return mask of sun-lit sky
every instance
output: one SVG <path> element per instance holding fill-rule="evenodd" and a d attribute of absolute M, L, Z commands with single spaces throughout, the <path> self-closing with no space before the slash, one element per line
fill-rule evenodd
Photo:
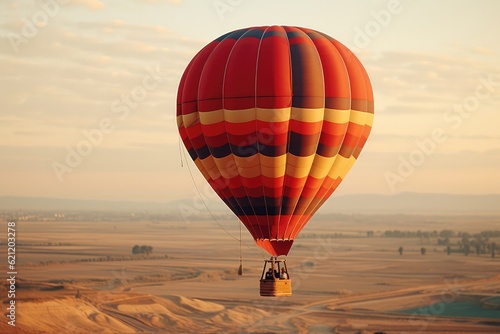
<path fill-rule="evenodd" d="M 336 194 L 419 192 L 477 194 L 500 193 L 500 42 L 498 38 L 500 1 L 416 0 L 346 1 L 240 0 L 37 0 L 37 1 L 0 1 L 0 132 L 0 196 L 36 196 L 66 198 L 161 201 L 194 197 L 196 193 L 179 142 L 175 119 L 175 104 L 177 85 L 187 63 L 204 45 L 226 32 L 249 26 L 278 24 L 302 26 L 321 31 L 343 42 L 358 55 L 371 77 L 375 96 L 375 122 L 371 136 L 357 163 L 337 190 Z M 198 170 L 189 162 L 198 184 L 203 185 Z"/>

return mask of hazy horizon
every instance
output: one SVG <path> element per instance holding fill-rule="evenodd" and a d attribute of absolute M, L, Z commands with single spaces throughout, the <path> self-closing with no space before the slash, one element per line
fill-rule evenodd
<path fill-rule="evenodd" d="M 434 214 L 489 215 L 497 216 L 500 212 L 498 205 L 500 201 L 500 194 L 468 195 L 416 193 L 403 193 L 394 195 L 366 194 L 335 195 L 322 206 L 315 216 L 330 216 L 338 214 L 371 214 L 380 215 L 391 214 L 430 215 Z M 143 201 L 97 200 L 66 198 L 24 197 L 0 196 L 0 211 L 9 212 L 13 210 L 49 212 L 81 211 L 86 212 L 134 212 L 166 214 L 172 219 L 181 219 L 185 221 L 204 219 L 212 220 L 211 214 L 222 215 L 228 219 L 237 221 L 236 217 L 215 194 L 211 197 L 203 195 L 203 197 L 183 198 L 166 201 Z"/>

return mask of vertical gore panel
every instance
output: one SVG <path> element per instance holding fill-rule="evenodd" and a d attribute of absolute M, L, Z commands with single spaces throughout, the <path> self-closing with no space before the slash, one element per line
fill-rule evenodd
<path fill-rule="evenodd" d="M 234 45 L 228 58 L 224 79 L 224 109 L 233 110 L 237 110 L 255 108 L 256 72 L 258 52 L 260 41 L 264 30 L 257 29 L 247 31 Z"/>
<path fill-rule="evenodd" d="M 236 41 L 231 38 L 229 38 L 222 41 L 214 50 L 206 62 L 200 79 L 198 95 L 198 111 L 203 112 L 212 111 L 222 109 L 223 102 L 222 98 L 224 77 L 227 59 Z"/>
<path fill-rule="evenodd" d="M 281 27 L 274 26 L 267 29 L 264 34 L 260 47 L 258 58 L 256 93 L 257 99 L 257 108 L 275 109 L 290 107 L 292 98 L 291 75 L 290 50 L 285 30 Z"/>
<path fill-rule="evenodd" d="M 366 107 L 363 109 L 351 108 L 362 111 L 369 111 L 373 112 L 372 107 L 369 106 L 373 104 L 373 93 L 370 81 L 366 71 L 357 57 L 346 47 L 341 43 L 332 39 L 331 42 L 338 50 L 342 56 L 346 65 L 347 70 L 349 74 L 350 81 L 351 99 L 354 101 L 365 101 Z"/>
<path fill-rule="evenodd" d="M 322 66 L 316 49 L 312 41 L 304 32 L 297 28 L 287 27 L 286 29 L 289 40 L 292 69 L 292 87 L 293 91 L 292 106 L 300 108 L 320 108 L 324 107 L 324 87 Z"/>

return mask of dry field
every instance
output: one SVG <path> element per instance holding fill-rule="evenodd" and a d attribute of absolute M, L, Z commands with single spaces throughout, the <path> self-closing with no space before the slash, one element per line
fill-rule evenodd
<path fill-rule="evenodd" d="M 500 310 L 486 309 L 478 314 L 464 309 L 462 316 L 447 316 L 454 302 L 477 304 L 485 308 L 484 298 L 500 295 L 499 259 L 494 260 L 488 255 L 445 254 L 435 239 L 423 240 L 416 238 L 385 238 L 378 235 L 385 230 L 429 231 L 446 229 L 475 232 L 497 228 L 500 217 L 421 217 L 409 216 L 393 217 L 377 216 L 328 222 L 326 216 L 311 222 L 294 245 L 287 260 L 293 284 L 293 296 L 286 298 L 265 298 L 259 296 L 258 281 L 266 255 L 258 250 L 244 229 L 243 234 L 243 276 L 236 275 L 239 264 L 239 242 L 227 234 L 212 222 L 48 222 L 19 222 L 17 226 L 17 255 L 16 328 L 8 326 L 4 320 L 0 324 L 1 333 L 268 333 L 500 333 Z M 132 246 L 137 245 L 152 245 L 154 251 L 149 255 L 132 255 Z M 234 222 L 221 222 L 231 235 L 239 237 L 239 229 Z M 375 230 L 375 237 L 367 237 L 366 230 Z M 402 257 L 397 250 L 401 245 L 405 248 Z M 428 249 L 425 255 L 420 254 L 420 247 Z M 406 309 L 415 309 L 406 314 L 398 311 Z M 5 303 L 6 290 L 0 292 Z"/>

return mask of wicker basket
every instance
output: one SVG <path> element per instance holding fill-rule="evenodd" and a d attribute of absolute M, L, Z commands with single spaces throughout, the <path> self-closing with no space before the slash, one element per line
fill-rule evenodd
<path fill-rule="evenodd" d="M 277 297 L 282 296 L 292 296 L 291 279 L 261 279 L 260 282 L 260 295 L 263 296 Z"/>

